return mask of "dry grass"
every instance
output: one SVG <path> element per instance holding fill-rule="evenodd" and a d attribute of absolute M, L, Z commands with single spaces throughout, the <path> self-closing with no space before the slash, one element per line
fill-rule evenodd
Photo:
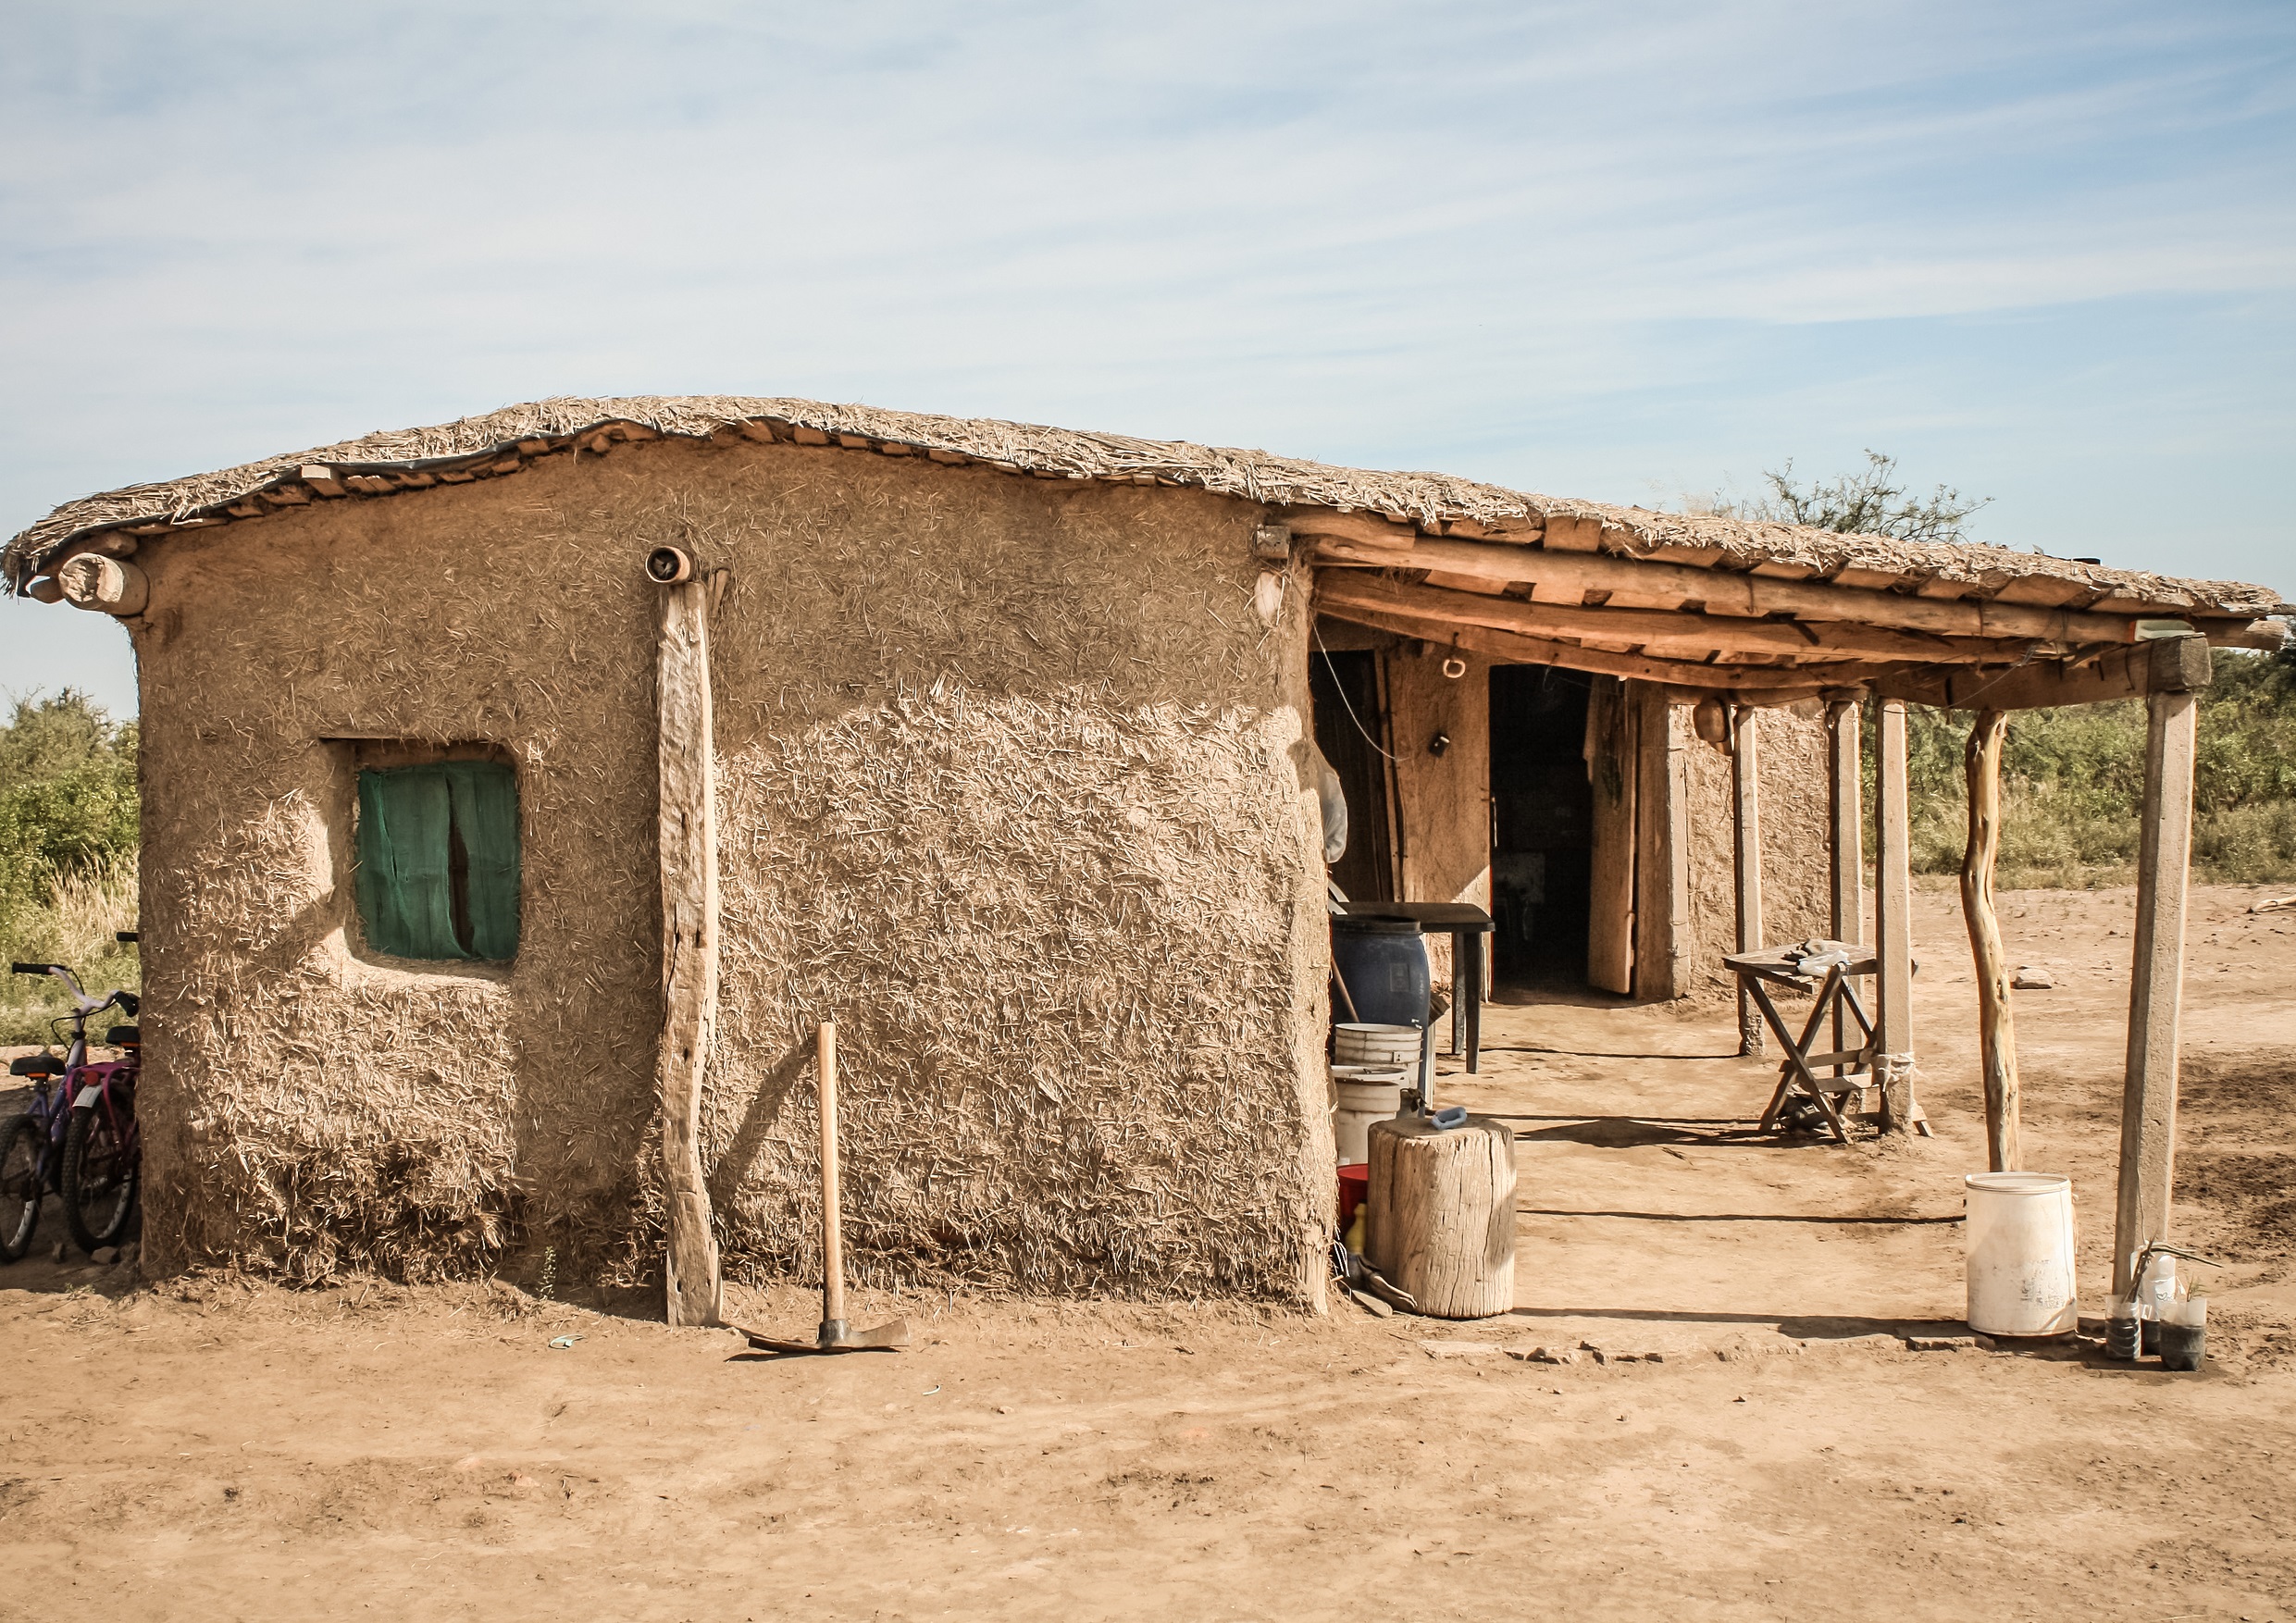
<path fill-rule="evenodd" d="M 137 923 L 138 874 L 133 859 L 100 869 L 60 876 L 52 883 L 45 906 L 10 918 L 5 950 L 8 961 L 59 961 L 73 968 L 92 993 L 139 986 L 138 948 L 117 943 L 115 933 L 133 928 Z M 0 1005 L 0 1040 L 14 1043 L 46 1041 L 51 1035 L 50 1020 L 69 1010 L 68 997 L 54 978 L 12 977 L 6 982 L 7 1000 Z"/>

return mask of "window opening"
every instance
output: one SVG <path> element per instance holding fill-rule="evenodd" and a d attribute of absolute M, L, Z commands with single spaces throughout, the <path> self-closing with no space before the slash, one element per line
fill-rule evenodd
<path fill-rule="evenodd" d="M 410 959 L 508 960 L 516 951 L 519 927 L 518 794 L 512 767 L 498 762 L 465 760 L 360 770 L 356 892 L 367 945 L 378 953 Z"/>

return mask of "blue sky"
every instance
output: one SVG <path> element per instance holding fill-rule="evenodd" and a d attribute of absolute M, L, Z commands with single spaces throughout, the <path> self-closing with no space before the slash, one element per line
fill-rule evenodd
<path fill-rule="evenodd" d="M 649 5 L 138 6 L 0 4 L 0 529 L 11 532 L 71 496 L 555 393 L 776 392 L 1210 440 L 1371 465 L 1439 468 L 1548 492 L 1646 503 L 1755 487 L 1764 467 L 1842 471 L 1873 445 L 1916 478 L 1989 496 L 1980 539 L 2296 589 L 2296 527 L 2288 514 L 2296 401 L 2296 6 L 2263 4 L 1286 5 L 785 6 L 656 0 Z M 0 603 L 0 693 L 77 685 L 133 709 L 126 638 L 94 614 Z"/>

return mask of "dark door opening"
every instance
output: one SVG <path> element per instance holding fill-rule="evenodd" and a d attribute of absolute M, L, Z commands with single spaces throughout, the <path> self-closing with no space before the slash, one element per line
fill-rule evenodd
<path fill-rule="evenodd" d="M 1376 654 L 1366 650 L 1316 650 L 1309 660 L 1315 742 L 1339 779 L 1348 812 L 1348 840 L 1345 853 L 1330 873 L 1347 897 L 1359 901 L 1395 900 L 1385 758 L 1381 755 L 1385 731 Z"/>
<path fill-rule="evenodd" d="M 1491 780 L 1493 812 L 1494 980 L 1501 984 L 1584 986 L 1587 980 L 1594 817 L 1593 793 L 1585 763 L 1590 680 L 1582 675 L 1541 666 L 1498 666 L 1491 670 Z"/>

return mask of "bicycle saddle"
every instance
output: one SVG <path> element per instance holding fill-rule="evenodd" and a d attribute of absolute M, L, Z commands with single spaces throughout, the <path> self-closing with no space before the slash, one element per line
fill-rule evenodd
<path fill-rule="evenodd" d="M 62 1074 L 66 1068 L 62 1058 L 50 1054 L 36 1054 L 19 1058 L 10 1063 L 9 1073 L 16 1076 L 43 1078 Z"/>
<path fill-rule="evenodd" d="M 140 1046 L 140 1025 L 121 1025 L 111 1027 L 107 1032 L 105 1040 L 108 1046 L 119 1047 L 135 1047 Z"/>

